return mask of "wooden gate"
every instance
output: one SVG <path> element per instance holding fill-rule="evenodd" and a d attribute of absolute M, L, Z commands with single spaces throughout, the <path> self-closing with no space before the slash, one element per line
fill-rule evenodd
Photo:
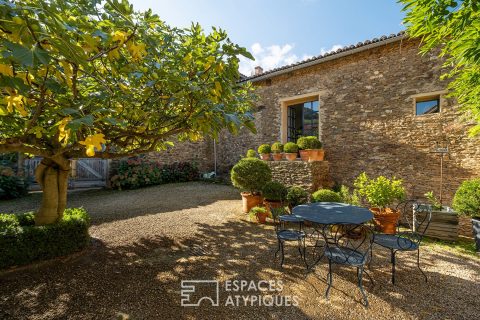
<path fill-rule="evenodd" d="M 108 160 L 93 158 L 81 158 L 79 159 L 73 160 L 71 165 L 72 169 L 70 173 L 69 182 L 69 189 L 92 187 L 105 187 L 107 183 L 109 168 L 109 164 Z M 38 190 L 40 186 L 36 183 L 34 173 L 36 168 L 42 159 L 42 158 L 25 159 L 24 169 L 26 175 L 32 183 L 30 188 L 34 190 Z"/>

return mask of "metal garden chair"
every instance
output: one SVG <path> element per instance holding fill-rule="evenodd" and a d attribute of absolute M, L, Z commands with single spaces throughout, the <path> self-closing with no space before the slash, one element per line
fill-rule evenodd
<path fill-rule="evenodd" d="M 403 205 L 403 209 L 401 212 L 401 220 L 405 225 L 406 229 L 401 227 L 400 222 L 397 226 L 397 234 L 376 234 L 374 243 L 390 250 L 391 252 L 392 276 L 391 280 L 393 285 L 395 283 L 395 278 L 396 256 L 397 252 L 408 252 L 417 251 L 417 266 L 427 282 L 428 280 L 426 275 L 420 266 L 420 246 L 426 231 L 430 223 L 432 216 L 431 206 L 425 205 L 420 205 L 413 200 L 409 200 L 398 205 L 397 209 Z M 412 217 L 408 217 L 406 214 L 409 207 L 413 209 Z"/>
<path fill-rule="evenodd" d="M 333 280 L 332 265 L 337 264 L 356 267 L 357 271 L 358 286 L 362 294 L 365 304 L 368 308 L 368 300 L 363 288 L 363 272 L 367 275 L 373 284 L 373 280 L 368 273 L 364 270 L 370 258 L 370 254 L 374 238 L 374 232 L 369 226 L 361 224 L 337 224 L 325 226 L 322 233 L 325 241 L 325 256 L 328 260 L 329 270 L 328 268 L 327 282 L 328 286 L 325 295 L 328 299 Z"/>
<path fill-rule="evenodd" d="M 298 244 L 298 250 L 302 259 L 304 263 L 308 268 L 305 255 L 305 239 L 306 235 L 303 229 L 303 219 L 297 217 L 288 213 L 285 208 L 281 207 L 282 208 L 271 208 L 272 215 L 275 225 L 275 231 L 278 243 L 278 248 L 275 253 L 275 259 L 280 251 L 281 253 L 281 261 L 280 266 L 283 267 L 284 259 L 284 248 L 285 242 L 292 242 L 296 241 Z M 296 224 L 297 228 L 289 228 L 289 227 Z"/>

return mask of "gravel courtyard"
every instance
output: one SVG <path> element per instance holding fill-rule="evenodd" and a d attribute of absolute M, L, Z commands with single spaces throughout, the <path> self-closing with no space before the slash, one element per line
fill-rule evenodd
<path fill-rule="evenodd" d="M 375 281 L 373 286 L 366 277 L 364 283 L 370 303 L 368 310 L 360 303 L 361 295 L 356 285 L 355 269 L 334 267 L 333 290 L 328 301 L 324 297 L 327 270 L 325 261 L 318 265 L 314 273 L 305 276 L 304 267 L 293 244 L 286 249 L 286 261 L 283 271 L 272 258 L 277 244 L 272 227 L 249 223 L 241 210 L 241 203 L 238 191 L 229 186 L 199 183 L 181 183 L 123 192 L 102 190 L 77 191 L 69 194 L 69 206 L 84 206 L 92 216 L 91 234 L 94 240 L 91 246 L 83 252 L 69 257 L 0 273 L 0 319 L 341 319 L 473 319 L 478 317 L 480 284 L 480 258 L 447 251 L 435 246 L 424 246 L 422 252 L 422 263 L 430 282 L 426 284 L 415 266 L 415 254 L 398 254 L 397 285 L 390 284 L 389 253 L 374 246 L 374 262 L 370 273 Z M 271 307 L 263 306 L 225 306 L 227 296 L 233 293 L 225 291 L 224 280 L 282 280 L 284 289 L 276 295 L 298 297 L 298 306 Z M 220 306 L 215 307 L 204 301 L 200 307 L 181 307 L 181 281 L 190 279 L 220 280 Z M 38 206 L 40 195 L 34 194 L 20 200 L 0 202 L 0 212 L 33 210 Z M 249 295 L 268 295 L 272 292 L 245 291 L 232 294 Z"/>

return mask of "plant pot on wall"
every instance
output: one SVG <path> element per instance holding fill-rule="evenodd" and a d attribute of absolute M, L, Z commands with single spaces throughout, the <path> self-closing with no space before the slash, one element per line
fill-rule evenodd
<path fill-rule="evenodd" d="M 377 208 L 370 208 L 374 216 L 374 220 L 375 230 L 387 234 L 396 234 L 396 227 L 398 223 L 400 216 L 400 210 L 394 210 L 390 208 L 383 209 Z"/>
<path fill-rule="evenodd" d="M 272 156 L 274 161 L 281 161 L 283 157 L 283 154 L 281 153 L 273 153 Z"/>
<path fill-rule="evenodd" d="M 260 154 L 261 159 L 265 161 L 269 161 L 270 159 L 270 155 L 269 153 L 267 154 Z"/>
<path fill-rule="evenodd" d="M 297 153 L 285 153 L 285 158 L 289 161 L 295 161 L 297 158 Z"/>
<path fill-rule="evenodd" d="M 262 204 L 263 202 L 263 196 L 259 195 L 252 194 L 248 192 L 243 192 L 241 193 L 242 199 L 242 208 L 244 213 L 249 213 L 252 208 Z"/>

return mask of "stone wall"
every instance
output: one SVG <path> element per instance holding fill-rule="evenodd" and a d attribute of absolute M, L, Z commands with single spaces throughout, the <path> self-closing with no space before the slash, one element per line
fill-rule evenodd
<path fill-rule="evenodd" d="M 458 107 L 453 99 L 445 99 L 440 113 L 415 117 L 412 95 L 445 90 L 448 83 L 438 80 L 441 73 L 441 62 L 435 56 L 422 56 L 418 54 L 419 41 L 403 40 L 273 77 L 255 83 L 259 97 L 255 117 L 258 135 L 245 132 L 238 136 L 224 134 L 220 140 L 218 151 L 219 162 L 225 170 L 231 167 L 248 148 L 257 148 L 260 143 L 272 143 L 280 139 L 281 125 L 281 99 L 311 93 L 319 93 L 321 135 L 325 150 L 325 155 L 330 164 L 330 174 L 336 183 L 351 186 L 355 177 L 364 170 L 371 176 L 383 175 L 403 178 L 410 197 L 419 197 L 431 190 L 438 194 L 440 182 L 440 157 L 431 152 L 435 144 L 448 145 L 450 153 L 444 160 L 444 204 L 449 205 L 457 187 L 464 179 L 480 176 L 480 139 L 472 139 L 467 136 L 468 125 L 461 122 Z"/>
<path fill-rule="evenodd" d="M 330 188 L 333 186 L 333 182 L 329 174 L 329 163 L 325 161 L 306 162 L 300 161 L 266 161 L 272 171 L 272 180 L 280 182 L 288 186 L 299 186 L 311 193 L 321 188 Z"/>

